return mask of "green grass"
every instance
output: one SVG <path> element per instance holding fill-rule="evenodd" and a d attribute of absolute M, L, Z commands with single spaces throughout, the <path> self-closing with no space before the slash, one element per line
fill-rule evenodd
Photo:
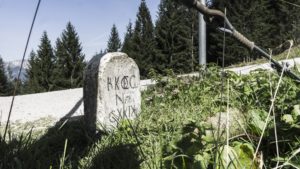
<path fill-rule="evenodd" d="M 230 158 L 234 158 L 228 168 L 239 168 L 244 165 L 248 169 L 253 157 L 255 160 L 254 167 L 258 168 L 259 156 L 254 157 L 254 153 L 271 101 L 271 90 L 274 91 L 279 78 L 277 74 L 260 71 L 244 76 L 238 76 L 230 72 L 225 73 L 223 82 L 220 76 L 220 69 L 211 66 L 206 72 L 199 72 L 200 77 L 191 77 L 177 78 L 170 71 L 167 80 L 152 72 L 152 77 L 159 81 L 156 86 L 142 93 L 142 111 L 137 119 L 133 121 L 123 120 L 115 131 L 107 133 L 99 131 L 96 135 L 89 133 L 82 119 L 68 122 L 61 127 L 61 123 L 45 131 L 36 133 L 20 125 L 18 129 L 24 129 L 23 135 L 13 135 L 6 141 L 0 139 L 0 169 L 13 168 L 77 168 L 90 169 L 94 168 L 125 169 L 143 169 L 178 168 L 182 169 L 205 168 L 226 168 L 226 150 L 231 153 Z M 285 76 L 280 86 L 274 109 L 275 114 L 271 119 L 277 118 L 277 124 L 270 123 L 263 138 L 259 153 L 263 153 L 263 160 L 267 168 L 276 166 L 277 161 L 281 164 L 285 164 L 290 156 L 289 163 L 299 166 L 300 156 L 292 154 L 300 147 L 300 123 L 300 114 L 294 113 L 298 111 L 297 107 L 300 103 L 300 86 Z M 236 124 L 240 130 L 236 132 L 231 132 L 229 146 L 226 146 L 225 131 L 222 125 L 219 130 L 216 120 L 211 120 L 212 118 L 217 119 L 220 112 L 227 112 L 227 106 L 235 113 L 236 117 L 244 120 L 242 124 Z M 275 137 L 273 130 L 277 126 L 280 152 L 280 159 L 276 160 Z M 286 121 L 285 115 L 292 115 L 291 121 Z M 243 126 L 248 134 L 244 133 Z M 229 88 L 229 95 L 226 93 Z"/>
<path fill-rule="evenodd" d="M 23 123 L 19 122 L 10 123 L 9 127 L 9 131 L 13 138 L 15 135 L 16 137 L 21 135 L 23 134 L 27 134 L 29 130 L 30 132 L 32 129 L 32 137 L 35 138 L 36 138 L 44 134 L 46 134 L 45 133 L 49 127 L 51 127 L 55 124 L 57 119 L 56 119 L 52 117 L 47 117 L 43 118 L 30 122 Z M 5 128 L 5 124 L 1 124 L 3 125 L 0 125 L 0 135 L 3 135 Z"/>

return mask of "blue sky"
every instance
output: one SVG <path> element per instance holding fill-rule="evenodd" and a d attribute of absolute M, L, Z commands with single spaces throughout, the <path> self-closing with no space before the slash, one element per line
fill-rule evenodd
<path fill-rule="evenodd" d="M 79 35 L 83 50 L 86 55 L 86 60 L 88 60 L 95 54 L 101 50 L 106 48 L 107 42 L 112 25 L 116 24 L 121 38 L 123 39 L 127 25 L 130 20 L 134 23 L 140 2 L 140 0 L 42 0 L 41 4 L 28 49 L 26 58 L 27 58 L 31 50 L 37 50 L 40 40 L 43 31 L 47 31 L 49 37 L 53 46 L 54 46 L 56 39 L 60 36 L 68 21 L 71 21 Z M 6 61 L 20 60 L 24 51 L 26 40 L 34 13 L 38 0 L 0 0 L 0 56 Z M 153 20 L 156 19 L 158 7 L 160 0 L 146 0 L 149 9 Z"/>

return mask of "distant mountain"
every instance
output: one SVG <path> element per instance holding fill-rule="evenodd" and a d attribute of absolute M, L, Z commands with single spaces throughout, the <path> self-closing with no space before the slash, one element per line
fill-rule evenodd
<path fill-rule="evenodd" d="M 6 71 L 8 75 L 8 77 L 12 79 L 17 78 L 21 64 L 21 60 L 17 60 L 15 61 L 6 62 L 4 63 L 6 70 Z M 22 81 L 26 80 L 26 71 L 28 68 L 28 62 L 26 59 L 23 64 L 23 68 L 21 73 L 20 78 Z"/>

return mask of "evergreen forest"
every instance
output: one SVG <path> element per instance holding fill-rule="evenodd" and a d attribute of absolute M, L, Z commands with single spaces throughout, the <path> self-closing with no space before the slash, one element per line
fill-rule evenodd
<path fill-rule="evenodd" d="M 170 69 L 177 74 L 192 73 L 198 66 L 198 12 L 193 9 L 190 9 L 181 4 L 179 0 L 161 0 L 158 7 L 157 16 L 155 22 L 151 17 L 146 0 L 141 0 L 134 22 L 129 21 L 123 38 L 119 34 L 117 24 L 113 24 L 111 30 L 106 49 L 101 49 L 99 55 L 103 55 L 107 52 L 113 52 L 120 51 L 125 53 L 136 61 L 140 69 L 141 77 L 143 79 L 149 78 L 149 72 L 154 71 L 163 75 Z M 52 46 L 46 31 L 42 34 L 40 42 L 37 51 L 31 51 L 28 57 L 29 67 L 26 71 L 26 80 L 22 81 L 8 78 L 8 73 L 0 59 L 0 95 L 11 95 L 16 84 L 21 87 L 15 93 L 20 94 L 44 92 L 67 89 L 82 87 L 83 74 L 86 62 L 79 36 L 71 22 L 68 22 L 66 27 L 56 41 L 54 46 Z M 272 0 L 258 0 L 254 1 L 248 0 L 215 0 L 206 2 L 208 7 L 226 12 L 227 16 L 236 29 L 267 51 L 274 50 L 275 54 L 280 51 L 276 50 L 279 46 L 288 40 L 292 40 L 299 45 L 300 33 L 300 14 L 296 5 L 290 5 L 297 2 L 297 0 L 290 0 L 288 4 L 284 1 Z M 207 24 L 207 57 L 208 63 L 212 63 L 218 65 L 222 65 L 224 34 L 217 29 L 223 24 L 221 20 L 220 23 L 211 24 Z M 226 36 L 226 45 L 224 62 L 225 66 L 253 61 L 261 58 L 260 54 L 250 51 L 230 36 Z"/>

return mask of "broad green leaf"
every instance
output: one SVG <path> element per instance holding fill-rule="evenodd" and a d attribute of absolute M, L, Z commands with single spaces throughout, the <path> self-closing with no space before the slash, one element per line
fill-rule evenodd
<path fill-rule="evenodd" d="M 204 153 L 200 155 L 201 154 L 197 154 L 194 158 L 194 163 L 193 168 L 196 169 L 204 169 L 208 168 L 208 167 L 211 157 L 209 154 L 204 152 Z"/>
<path fill-rule="evenodd" d="M 252 145 L 248 143 L 242 143 L 244 144 L 239 144 L 234 147 L 234 149 L 236 152 L 238 156 L 239 163 L 243 165 L 244 166 L 251 166 L 254 153 L 254 149 Z"/>
<path fill-rule="evenodd" d="M 253 133 L 258 134 L 256 135 L 260 135 L 262 132 L 265 125 L 265 120 L 267 116 L 267 112 L 266 112 L 262 110 L 251 110 L 249 113 L 248 124 L 249 122 L 249 127 Z"/>
<path fill-rule="evenodd" d="M 299 121 L 298 120 L 300 117 L 300 105 L 294 105 L 292 112 L 291 111 L 292 116 L 295 121 Z"/>
<path fill-rule="evenodd" d="M 238 164 L 237 159 L 237 155 L 235 151 L 232 147 L 226 145 L 221 147 L 220 146 L 219 150 L 221 153 L 217 155 L 217 165 L 218 163 L 217 169 L 236 169 Z"/>
<path fill-rule="evenodd" d="M 254 149 L 251 144 L 247 143 L 234 142 L 235 146 L 235 147 L 228 146 L 226 145 L 220 148 L 221 154 L 222 155 L 219 155 L 217 159 L 219 164 L 217 168 L 220 169 L 240 169 L 238 168 L 250 169 L 252 165 L 252 169 L 256 169 L 258 168 L 258 164 L 256 163 L 252 164 L 253 157 L 254 151 Z"/>
<path fill-rule="evenodd" d="M 292 125 L 293 123 L 294 125 L 294 120 L 292 116 L 293 115 L 287 114 L 286 114 L 282 116 L 281 120 L 288 124 Z"/>

